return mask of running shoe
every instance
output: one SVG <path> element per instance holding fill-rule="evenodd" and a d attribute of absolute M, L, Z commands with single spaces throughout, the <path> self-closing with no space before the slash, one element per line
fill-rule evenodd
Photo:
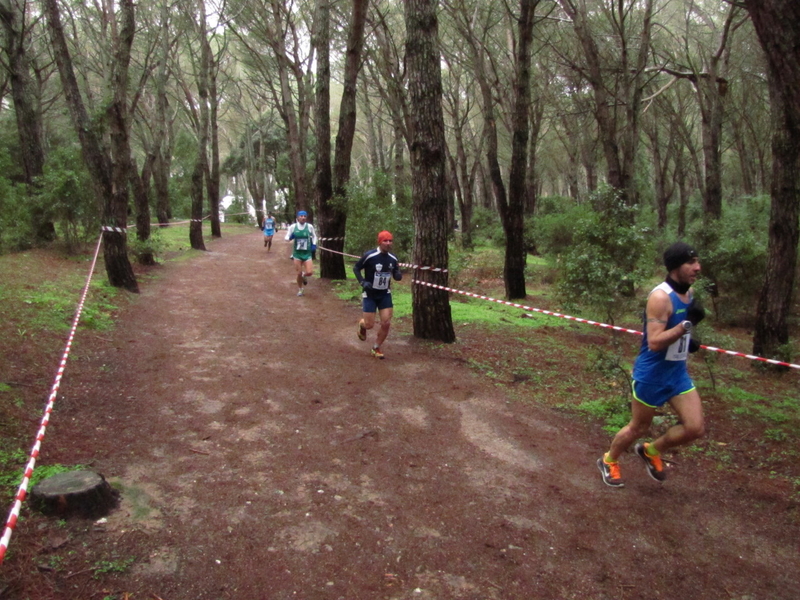
<path fill-rule="evenodd" d="M 297 292 L 297 296 L 299 297 L 304 296 L 304 291 L 305 290 L 301 289 Z"/>
<path fill-rule="evenodd" d="M 303 284 L 304 286 L 308 284 L 308 280 L 307 280 L 306 276 L 303 276 L 303 280 L 302 278 Z"/>
<path fill-rule="evenodd" d="M 603 481 L 606 485 L 613 487 L 624 487 L 624 482 L 621 477 L 620 467 L 618 462 L 610 463 L 605 462 L 604 458 L 597 459 L 597 465 L 601 473 Z"/>
<path fill-rule="evenodd" d="M 645 463 L 648 474 L 655 480 L 660 482 L 666 479 L 667 475 L 663 467 L 663 462 L 660 456 L 651 456 L 647 454 L 646 449 L 649 444 L 641 444 L 636 444 L 634 449 L 636 454 L 640 456 Z"/>
<path fill-rule="evenodd" d="M 359 340 L 364 341 L 366 340 L 367 332 L 367 331 L 362 321 L 359 321 L 357 328 L 357 335 Z"/>
<path fill-rule="evenodd" d="M 384 359 L 385 357 L 384 355 L 379 348 L 373 348 L 371 351 L 372 356 L 377 358 L 380 359 Z"/>

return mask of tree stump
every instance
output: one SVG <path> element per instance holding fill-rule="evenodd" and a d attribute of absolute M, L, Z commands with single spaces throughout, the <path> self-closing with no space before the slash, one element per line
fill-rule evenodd
<path fill-rule="evenodd" d="M 45 514 L 63 517 L 71 515 L 79 515 L 84 517 L 95 518 L 108 514 L 118 504 L 118 492 L 111 487 L 102 475 L 91 471 L 82 470 L 62 473 L 54 475 L 33 486 L 30 495 L 30 501 L 32 506 Z"/>

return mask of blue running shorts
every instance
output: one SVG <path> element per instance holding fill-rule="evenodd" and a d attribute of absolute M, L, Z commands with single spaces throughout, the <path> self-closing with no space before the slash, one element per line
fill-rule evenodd
<path fill-rule="evenodd" d="M 634 399 L 646 406 L 653 408 L 661 407 L 665 404 L 672 398 L 690 392 L 696 388 L 688 374 L 684 374 L 673 381 L 666 384 L 648 384 L 633 380 L 633 395 Z"/>
<path fill-rule="evenodd" d="M 369 297 L 366 292 L 362 292 L 362 309 L 364 313 L 373 313 L 388 308 L 393 308 L 391 293 L 387 293 L 377 298 Z"/>

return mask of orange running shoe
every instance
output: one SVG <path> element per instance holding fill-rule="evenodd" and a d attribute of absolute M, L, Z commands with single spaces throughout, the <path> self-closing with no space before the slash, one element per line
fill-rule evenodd
<path fill-rule="evenodd" d="M 610 463 L 605 461 L 604 457 L 597 460 L 597 465 L 601 473 L 603 481 L 606 485 L 613 487 L 624 487 L 624 482 L 621 477 L 620 467 L 618 462 Z"/>
<path fill-rule="evenodd" d="M 635 447 L 636 454 L 640 456 L 645 463 L 648 474 L 655 480 L 661 482 L 666 479 L 667 475 L 663 467 L 663 462 L 660 455 L 654 456 L 649 455 L 646 451 L 646 449 L 650 444 L 644 443 L 646 444 L 637 444 Z"/>

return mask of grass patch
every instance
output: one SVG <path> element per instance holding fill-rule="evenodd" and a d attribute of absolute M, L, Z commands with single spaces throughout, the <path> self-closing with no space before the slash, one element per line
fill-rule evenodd
<path fill-rule="evenodd" d="M 21 449 L 5 443 L 4 448 L 0 450 L 0 500 L 7 503 L 12 501 L 23 478 L 25 467 L 29 459 L 29 455 Z M 49 465 L 45 464 L 37 464 L 30 478 L 28 490 L 41 481 L 59 473 L 85 469 L 84 465 L 76 465 L 70 466 L 58 464 Z"/>

